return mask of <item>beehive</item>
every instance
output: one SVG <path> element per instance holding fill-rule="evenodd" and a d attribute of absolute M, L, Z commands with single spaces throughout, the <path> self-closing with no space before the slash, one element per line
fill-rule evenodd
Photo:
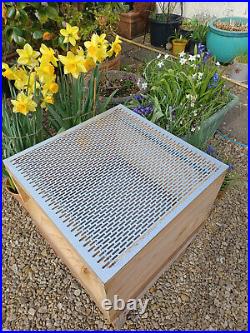
<path fill-rule="evenodd" d="M 126 300 L 139 297 L 184 249 L 189 243 L 207 216 L 222 183 L 227 166 L 160 128 L 121 105 L 119 105 L 75 127 L 5 160 L 4 163 L 12 176 L 22 198 L 24 206 L 29 212 L 40 231 L 94 300 L 109 321 L 118 325 L 124 317 L 124 313 L 112 310 L 107 311 L 102 308 L 102 300 L 107 298 L 112 300 L 114 295 Z"/>

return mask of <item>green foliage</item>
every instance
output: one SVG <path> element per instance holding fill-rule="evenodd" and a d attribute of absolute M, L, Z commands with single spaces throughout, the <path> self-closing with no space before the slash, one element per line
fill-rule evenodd
<path fill-rule="evenodd" d="M 59 7 L 58 3 L 26 2 L 5 2 L 3 6 L 4 10 L 4 18 L 2 34 L 4 42 L 4 56 L 18 47 L 23 47 L 25 43 L 31 43 L 34 48 L 41 43 L 44 33 L 47 32 L 53 33 L 58 30 L 58 24 L 61 24 L 62 19 L 59 15 Z"/>
<path fill-rule="evenodd" d="M 191 35 L 192 39 L 196 42 L 200 42 L 205 45 L 206 43 L 206 37 L 208 30 L 208 25 L 206 23 L 202 23 L 198 21 L 197 20 L 197 24 L 194 27 L 194 29 Z"/>
<path fill-rule="evenodd" d="M 4 95 L 2 101 L 2 157 L 3 159 L 7 158 L 32 146 L 46 139 L 47 135 L 43 128 L 42 123 L 43 118 L 42 115 L 42 110 L 39 106 L 36 111 L 31 113 L 27 116 L 20 113 L 14 113 L 12 110 L 12 106 L 9 99 L 8 101 Z M 8 177 L 9 183 L 11 190 L 15 191 L 14 185 L 4 166 L 3 167 L 3 174 Z M 10 84 L 11 98 L 16 100 L 16 93 L 13 87 Z M 34 100 L 38 99 L 38 96 L 35 96 Z"/>
<path fill-rule="evenodd" d="M 196 18 L 188 19 L 187 18 L 183 20 L 182 23 L 181 28 L 185 29 L 186 30 L 193 31 L 199 23 L 199 22 Z"/>
<path fill-rule="evenodd" d="M 163 57 L 152 60 L 146 67 L 144 74 L 148 84 L 149 89 L 148 98 L 153 105 L 154 110 L 150 117 L 150 120 L 163 128 L 180 137 L 187 137 L 195 134 L 199 132 L 203 123 L 214 114 L 228 103 L 231 99 L 229 91 L 225 86 L 225 83 L 218 72 L 218 69 L 212 58 L 205 62 L 205 56 L 201 55 L 189 56 L 185 54 L 180 56 L 178 61 L 167 59 Z"/>
<path fill-rule="evenodd" d="M 247 64 L 248 62 L 248 54 L 243 54 L 241 55 L 240 55 L 234 58 L 234 60 L 236 63 L 240 63 Z"/>
<path fill-rule="evenodd" d="M 82 74 L 76 79 L 71 76 L 64 75 L 60 66 L 60 72 L 58 76 L 59 91 L 55 97 L 55 101 L 53 105 L 52 104 L 48 105 L 49 121 L 52 128 L 58 133 L 68 129 L 81 123 L 106 110 L 108 104 L 116 91 L 102 103 L 100 102 L 99 95 L 99 84 L 100 78 L 99 67 L 97 66 L 93 71 L 93 72 L 86 77 L 86 74 Z"/>

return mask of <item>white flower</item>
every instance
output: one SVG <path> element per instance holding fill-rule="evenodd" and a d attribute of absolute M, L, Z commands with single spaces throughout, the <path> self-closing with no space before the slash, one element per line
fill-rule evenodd
<path fill-rule="evenodd" d="M 196 115 L 197 117 L 197 111 L 195 109 L 193 113 L 195 117 Z"/>
<path fill-rule="evenodd" d="M 180 122 L 180 125 L 184 124 L 183 123 L 182 119 Z"/>
<path fill-rule="evenodd" d="M 196 60 L 196 56 L 194 55 L 189 55 L 189 60 L 191 61 L 195 61 Z"/>
<path fill-rule="evenodd" d="M 218 61 L 214 64 L 217 66 L 220 66 L 220 63 Z"/>
<path fill-rule="evenodd" d="M 200 54 L 198 54 L 197 53 L 196 58 L 200 58 Z"/>
<path fill-rule="evenodd" d="M 160 59 L 161 58 L 161 54 L 158 54 L 157 59 Z"/>
<path fill-rule="evenodd" d="M 195 127 L 192 127 L 191 130 L 191 132 L 194 132 L 195 131 Z"/>
<path fill-rule="evenodd" d="M 181 58 L 180 61 L 181 66 L 182 65 L 186 63 L 187 61 L 187 59 Z"/>
<path fill-rule="evenodd" d="M 194 63 L 189 66 L 195 68 L 197 67 L 196 64 L 194 64 Z"/>
<path fill-rule="evenodd" d="M 183 51 L 179 54 L 179 57 L 184 57 L 186 53 Z"/>
<path fill-rule="evenodd" d="M 148 85 L 146 84 L 148 83 L 144 82 L 141 84 L 141 88 L 144 89 L 146 89 Z"/>
<path fill-rule="evenodd" d="M 165 54 L 164 58 L 165 60 L 169 58 L 169 54 Z"/>
<path fill-rule="evenodd" d="M 161 61 L 156 65 L 160 68 L 163 66 L 163 62 Z"/>
<path fill-rule="evenodd" d="M 197 75 L 197 73 L 196 73 L 191 76 L 193 77 L 191 78 L 196 79 Z"/>
<path fill-rule="evenodd" d="M 201 80 L 203 76 L 203 73 L 199 72 L 198 75 L 198 79 Z"/>
<path fill-rule="evenodd" d="M 187 94 L 186 97 L 187 99 L 191 99 L 192 97 L 192 95 L 191 94 Z"/>
<path fill-rule="evenodd" d="M 190 105 L 192 106 L 190 107 L 194 107 L 194 103 L 192 101 Z"/>
<path fill-rule="evenodd" d="M 199 127 L 198 125 L 197 130 L 200 130 L 200 126 Z"/>

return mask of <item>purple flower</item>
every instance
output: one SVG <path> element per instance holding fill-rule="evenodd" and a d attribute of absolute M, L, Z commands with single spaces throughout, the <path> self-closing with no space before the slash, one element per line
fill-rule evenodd
<path fill-rule="evenodd" d="M 216 72 L 213 77 L 213 80 L 216 84 L 219 80 L 219 74 Z"/>
<path fill-rule="evenodd" d="M 139 102 L 140 102 L 145 98 L 141 95 L 135 95 L 134 98 L 136 100 Z"/>
<path fill-rule="evenodd" d="M 212 82 L 209 83 L 208 88 L 212 88 L 217 86 L 218 84 L 219 79 L 219 75 L 217 72 L 213 75 Z"/>
<path fill-rule="evenodd" d="M 201 44 L 203 43 L 198 43 L 197 50 L 198 48 L 198 54 L 202 54 L 205 50 L 205 45 Z"/>
<path fill-rule="evenodd" d="M 206 152 L 207 154 L 212 156 L 216 154 L 215 148 L 213 146 L 209 145 L 208 146 Z"/>
<path fill-rule="evenodd" d="M 205 52 L 203 58 L 203 62 L 206 63 L 211 56 L 211 53 L 209 52 Z"/>
<path fill-rule="evenodd" d="M 153 110 L 152 106 L 139 106 L 135 108 L 134 107 L 133 111 L 138 114 L 142 116 L 147 116 L 153 112 Z"/>
<path fill-rule="evenodd" d="M 228 170 L 229 172 L 234 170 L 234 166 L 233 165 L 229 163 L 228 166 L 229 167 Z"/>

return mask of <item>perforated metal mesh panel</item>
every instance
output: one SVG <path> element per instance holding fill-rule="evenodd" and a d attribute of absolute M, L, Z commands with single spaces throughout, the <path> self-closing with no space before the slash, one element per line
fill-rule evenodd
<path fill-rule="evenodd" d="M 33 147 L 9 159 L 6 163 L 11 171 L 75 247 L 100 277 L 104 280 L 111 276 L 119 269 L 177 214 L 197 195 L 225 169 L 225 165 L 208 156 L 150 123 L 121 105 L 103 114 L 62 134 Z"/>

